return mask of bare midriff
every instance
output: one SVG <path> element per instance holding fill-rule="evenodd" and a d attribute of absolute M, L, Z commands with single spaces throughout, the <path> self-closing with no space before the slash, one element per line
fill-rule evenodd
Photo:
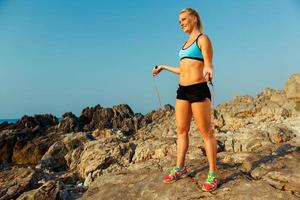
<path fill-rule="evenodd" d="M 185 58 L 180 61 L 179 69 L 180 68 L 179 80 L 179 84 L 183 86 L 185 86 L 203 82 L 205 82 L 205 78 L 203 76 L 203 70 L 204 64 L 202 61 L 186 58 Z"/>

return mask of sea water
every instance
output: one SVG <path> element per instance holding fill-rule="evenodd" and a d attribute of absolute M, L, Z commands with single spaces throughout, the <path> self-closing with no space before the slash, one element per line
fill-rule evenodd
<path fill-rule="evenodd" d="M 20 119 L 0 119 L 0 124 L 3 122 L 7 121 L 9 123 L 15 123 Z"/>

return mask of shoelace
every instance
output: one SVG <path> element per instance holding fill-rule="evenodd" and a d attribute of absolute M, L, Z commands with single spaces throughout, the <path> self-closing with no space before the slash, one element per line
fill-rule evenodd
<path fill-rule="evenodd" d="M 170 172 L 169 175 L 172 176 L 178 171 L 178 169 L 177 171 L 175 166 Z"/>
<path fill-rule="evenodd" d="M 207 179 L 206 180 L 207 183 L 211 184 L 216 177 L 217 176 L 208 175 Z"/>
<path fill-rule="evenodd" d="M 182 170 L 177 170 L 176 167 L 172 167 L 174 168 L 170 171 L 169 176 L 173 176 L 176 172 L 180 171 L 184 171 Z"/>

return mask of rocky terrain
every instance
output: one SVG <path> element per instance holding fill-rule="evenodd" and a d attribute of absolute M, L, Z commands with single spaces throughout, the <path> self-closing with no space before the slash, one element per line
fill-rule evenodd
<path fill-rule="evenodd" d="M 300 75 L 294 74 L 290 78 L 282 90 L 266 89 L 254 97 L 250 96 L 239 96 L 228 102 L 217 106 L 213 112 L 213 126 L 218 142 L 218 168 L 221 181 L 219 189 L 211 193 L 199 191 L 199 187 L 207 175 L 208 167 L 202 139 L 193 120 L 190 132 L 190 145 L 186 162 L 190 173 L 189 177 L 180 180 L 172 184 L 162 184 L 162 178 L 175 163 L 176 153 L 176 131 L 174 109 L 171 105 L 165 105 L 164 109 L 153 111 L 145 115 L 133 112 L 129 106 L 125 104 L 104 108 L 99 105 L 83 109 L 79 117 L 69 112 L 64 114 L 60 121 L 54 116 L 50 114 L 30 116 L 23 116 L 16 124 L 4 123 L 0 124 L 0 200 L 15 199 L 138 199 L 258 199 L 300 199 Z"/>

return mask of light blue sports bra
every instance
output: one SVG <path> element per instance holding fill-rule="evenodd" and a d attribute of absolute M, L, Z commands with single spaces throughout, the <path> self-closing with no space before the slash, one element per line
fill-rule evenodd
<path fill-rule="evenodd" d="M 179 55 L 180 60 L 184 59 L 185 58 L 196 59 L 194 60 L 204 61 L 201 49 L 200 48 L 198 45 L 197 41 L 198 39 L 202 34 L 203 33 L 199 34 L 195 41 L 188 47 L 184 49 L 184 45 L 186 44 L 186 42 L 183 46 L 180 50 Z"/>

